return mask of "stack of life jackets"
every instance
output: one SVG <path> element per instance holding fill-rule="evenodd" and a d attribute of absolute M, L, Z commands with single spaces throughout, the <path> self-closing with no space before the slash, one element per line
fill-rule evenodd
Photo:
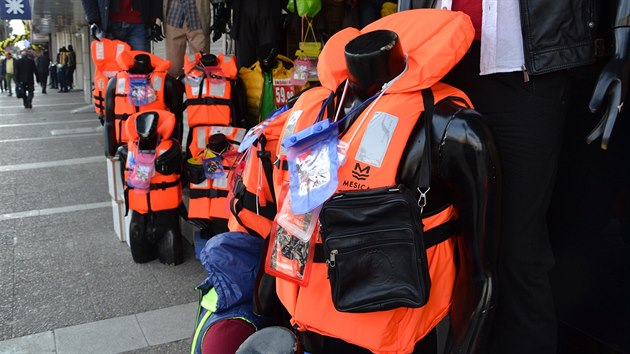
<path fill-rule="evenodd" d="M 114 101 L 115 133 L 115 141 L 117 145 L 126 143 L 128 140 L 124 127 L 124 122 L 132 115 L 139 112 L 154 110 L 168 110 L 164 96 L 165 92 L 165 83 L 167 75 L 167 71 L 172 63 L 148 52 L 130 50 L 132 51 L 124 51 L 117 56 L 117 61 L 121 69 L 115 76 L 116 84 Z M 145 92 L 151 92 L 151 98 L 144 100 L 148 103 L 134 103 L 133 91 L 132 87 L 134 79 L 128 71 L 134 66 L 134 57 L 139 54 L 148 55 L 150 59 L 153 70 L 149 75 L 140 75 L 146 82 Z"/>
<path fill-rule="evenodd" d="M 126 120 L 125 127 L 126 135 L 129 139 L 127 143 L 127 153 L 124 176 L 125 184 L 125 196 L 127 208 L 142 214 L 147 214 L 152 212 L 177 209 L 182 201 L 182 190 L 180 178 L 182 163 L 181 147 L 179 143 L 171 138 L 176 122 L 174 114 L 164 110 L 153 110 L 152 112 L 158 115 L 157 132 L 156 130 L 157 145 L 150 149 L 146 147 L 140 148 L 140 139 L 136 126 L 138 117 L 149 112 L 141 112 L 133 114 Z M 146 179 L 146 185 L 141 189 L 135 182 L 133 174 Z"/>
<path fill-rule="evenodd" d="M 122 41 L 103 38 L 99 41 L 94 40 L 91 44 L 91 55 L 95 68 L 93 80 L 94 85 L 92 94 L 96 113 L 103 125 L 105 112 L 105 92 L 110 78 L 116 76 L 117 72 L 123 69 L 117 62 L 117 58 L 122 52 L 131 50 L 130 46 L 126 43 Z"/>
<path fill-rule="evenodd" d="M 283 139 L 313 124 L 327 99 L 332 95 L 348 76 L 343 47 L 351 40 L 364 33 L 382 29 L 397 32 L 404 52 L 408 55 L 406 72 L 392 84 L 371 110 L 364 110 L 356 119 L 341 140 L 348 145 L 345 163 L 339 168 L 337 192 L 378 188 L 396 185 L 398 167 L 409 138 L 424 108 L 421 90 L 431 88 L 436 102 L 451 96 L 460 97 L 468 101 L 464 93 L 454 88 L 438 82 L 465 53 L 474 36 L 474 30 L 468 17 L 460 13 L 435 10 L 412 10 L 390 15 L 369 25 L 361 31 L 353 28 L 342 30 L 329 39 L 319 58 L 318 73 L 322 85 L 305 92 L 285 115 L 285 126 L 280 134 Z M 454 258 L 455 238 L 449 238 L 426 250 L 431 284 L 429 299 L 424 306 L 417 308 L 400 307 L 391 310 L 362 313 L 340 312 L 333 305 L 327 264 L 317 260 L 313 263 L 308 284 L 302 285 L 280 278 L 276 279 L 277 295 L 291 316 L 291 324 L 300 331 L 308 331 L 340 339 L 378 353 L 413 353 L 414 345 L 427 334 L 449 313 L 456 272 Z M 360 147 L 363 155 L 373 150 L 378 153 L 382 147 L 368 138 L 362 141 L 371 122 L 377 114 L 391 124 L 390 136 L 384 154 L 378 157 L 378 163 L 366 163 L 358 154 Z M 457 216 L 454 207 L 450 205 L 422 217 L 425 232 L 448 222 Z M 286 153 L 278 146 L 276 168 L 271 189 L 279 198 L 283 187 L 289 180 L 289 175 L 283 167 Z M 267 194 L 255 176 L 248 176 L 246 170 L 242 177 L 246 190 Z M 246 229 L 255 228 L 256 224 L 243 221 Z M 251 218 L 251 222 L 257 222 L 261 218 Z M 327 112 L 327 117 L 332 117 L 333 113 Z"/>
<path fill-rule="evenodd" d="M 237 149 L 246 132 L 245 128 L 234 126 L 232 99 L 232 84 L 237 75 L 236 59 L 232 56 L 221 54 L 217 56 L 217 66 L 204 67 L 201 62 L 201 53 L 186 56 L 184 66 L 184 83 L 186 98 L 184 105 L 187 113 L 189 130 L 186 167 L 189 178 L 189 198 L 188 217 L 192 219 L 227 219 L 229 215 L 228 200 L 228 175 L 237 155 Z"/>

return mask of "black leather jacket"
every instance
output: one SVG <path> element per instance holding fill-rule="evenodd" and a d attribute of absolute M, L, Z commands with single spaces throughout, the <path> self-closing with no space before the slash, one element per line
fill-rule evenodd
<path fill-rule="evenodd" d="M 596 56 L 610 54 L 612 42 L 612 27 L 630 26 L 630 0 L 520 0 L 520 8 L 525 58 L 525 66 L 529 74 L 539 74 L 576 67 L 594 62 Z M 411 0 L 411 8 L 427 8 L 434 7 L 435 0 Z"/>

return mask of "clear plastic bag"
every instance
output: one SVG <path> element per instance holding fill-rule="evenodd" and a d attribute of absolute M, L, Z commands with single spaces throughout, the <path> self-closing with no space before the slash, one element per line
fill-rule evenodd
<path fill-rule="evenodd" d="M 302 239 L 291 234 L 284 227 L 279 224 L 279 219 L 283 217 L 278 213 L 274 221 L 270 235 L 269 245 L 266 257 L 265 266 L 265 271 L 269 274 L 298 284 L 305 287 L 308 283 L 313 261 L 314 249 L 317 238 L 313 236 L 318 230 L 313 230 L 308 238 Z M 284 200 L 281 210 L 285 208 L 287 201 L 288 188 L 285 184 L 280 194 L 280 200 Z M 317 224 L 317 217 L 314 217 L 314 223 Z"/>
<path fill-rule="evenodd" d="M 337 149 L 338 141 L 338 130 L 336 122 L 332 124 L 326 119 L 285 139 L 282 143 L 288 150 L 287 157 L 290 179 L 291 211 L 295 214 L 304 214 L 323 204 L 326 200 L 336 192 L 338 184 L 338 169 L 339 161 Z"/>
<path fill-rule="evenodd" d="M 294 67 L 292 77 L 292 84 L 295 86 L 301 86 L 305 85 L 308 81 L 309 77 L 309 72 L 310 74 L 312 64 L 309 60 L 299 59 L 294 60 Z"/>
<path fill-rule="evenodd" d="M 145 75 L 130 74 L 129 76 L 130 86 L 128 96 L 130 104 L 134 106 L 143 106 L 151 103 L 155 101 L 157 97 L 155 90 L 151 85 L 149 77 Z"/>
<path fill-rule="evenodd" d="M 304 242 L 308 242 L 312 236 L 318 224 L 318 219 L 321 208 L 321 205 L 311 211 L 303 214 L 294 214 L 291 210 L 291 200 L 290 196 L 287 196 L 283 203 L 277 218 L 277 223 L 289 233 Z"/>
<path fill-rule="evenodd" d="M 150 190 L 150 185 L 151 179 L 155 174 L 155 152 L 146 153 L 148 152 L 138 152 L 137 156 L 130 162 L 130 166 L 131 170 L 128 177 L 127 184 L 132 187 L 134 192 L 142 194 L 147 194 Z"/>

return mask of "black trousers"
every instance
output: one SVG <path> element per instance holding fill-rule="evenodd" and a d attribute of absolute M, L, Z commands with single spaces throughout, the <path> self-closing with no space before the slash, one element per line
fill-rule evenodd
<path fill-rule="evenodd" d="M 479 76 L 479 45 L 476 41 L 471 50 L 443 81 L 463 90 L 470 98 L 476 110 L 481 113 L 494 134 L 501 161 L 503 177 L 501 211 L 501 237 L 499 249 L 498 280 L 498 306 L 491 337 L 493 352 L 503 354 L 556 353 L 557 329 L 554 304 L 548 273 L 554 262 L 546 219 L 556 175 L 557 162 L 563 138 L 563 125 L 566 109 L 567 77 L 566 72 L 559 72 L 530 77 L 527 83 L 522 72 L 504 73 Z"/>
<path fill-rule="evenodd" d="M 277 55 L 280 51 L 282 38 L 283 36 L 280 26 L 281 7 L 277 5 L 277 1 L 259 2 L 241 0 L 233 3 L 235 22 L 235 30 L 233 33 L 235 40 L 235 44 L 237 63 L 238 67 L 248 67 L 255 63 L 259 59 L 266 57 L 271 48 L 275 48 Z"/>
<path fill-rule="evenodd" d="M 25 83 L 23 84 L 24 86 L 25 94 L 23 98 L 23 104 L 25 108 L 32 108 L 32 102 L 34 95 L 34 84 L 32 83 Z"/>
<path fill-rule="evenodd" d="M 48 80 L 48 73 L 44 74 L 40 74 L 39 76 L 40 78 L 39 82 L 42 89 L 42 93 L 46 93 L 46 91 Z"/>

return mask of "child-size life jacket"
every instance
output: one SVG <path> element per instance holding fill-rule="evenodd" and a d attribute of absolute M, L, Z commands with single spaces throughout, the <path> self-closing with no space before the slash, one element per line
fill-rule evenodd
<path fill-rule="evenodd" d="M 299 112 L 295 125 L 299 129 L 313 124 L 325 98 L 348 76 L 343 50 L 347 42 L 360 34 L 386 28 L 397 33 L 404 53 L 408 55 L 406 71 L 369 110 L 363 110 L 340 140 L 349 143 L 345 162 L 338 170 L 338 192 L 351 190 L 370 189 L 396 185 L 398 167 L 410 135 L 425 107 L 420 90 L 430 88 L 436 102 L 454 96 L 468 100 L 464 93 L 452 87 L 438 82 L 465 53 L 473 38 L 474 32 L 468 17 L 460 13 L 435 10 L 412 10 L 389 16 L 373 23 L 362 30 L 346 29 L 334 35 L 325 46 L 319 59 L 318 72 L 323 87 L 305 92 L 290 111 Z M 456 272 L 454 258 L 455 240 L 448 238 L 426 249 L 431 286 L 428 302 L 420 308 L 400 308 L 384 311 L 361 313 L 339 312 L 333 306 L 327 264 L 317 260 L 312 266 L 309 283 L 304 287 L 277 277 L 277 295 L 292 317 L 291 321 L 298 329 L 336 338 L 365 348 L 376 353 L 411 353 L 416 343 L 449 313 Z M 453 205 L 421 216 L 426 238 L 441 229 L 436 227 L 449 223 L 456 215 Z M 365 134 L 371 122 L 387 126 L 385 139 L 377 144 Z M 282 182 L 288 179 L 287 173 L 278 172 L 275 189 L 279 189 Z"/>
<path fill-rule="evenodd" d="M 94 86 L 93 89 L 93 101 L 98 118 L 103 120 L 105 108 L 105 93 L 109 79 L 115 76 L 117 72 L 122 69 L 118 63 L 117 58 L 120 53 L 131 50 L 130 46 L 125 42 L 118 40 L 112 40 L 104 38 L 99 41 L 94 40 L 91 44 L 91 55 L 95 68 L 93 79 Z"/>
<path fill-rule="evenodd" d="M 133 113 L 126 121 L 125 126 L 126 133 L 129 138 L 127 145 L 128 152 L 126 160 L 125 175 L 125 195 L 128 208 L 142 214 L 157 211 L 177 209 L 182 201 L 182 190 L 180 178 L 182 160 L 181 147 L 178 142 L 171 139 L 175 124 L 175 117 L 173 113 L 163 110 L 152 110 L 159 115 L 157 129 L 157 147 L 148 151 L 139 151 L 139 137 L 136 127 L 137 117 L 146 112 Z M 139 153 L 146 153 L 153 154 L 155 158 L 148 192 L 140 192 L 130 182 L 130 177 L 138 163 Z"/>
<path fill-rule="evenodd" d="M 124 51 L 118 56 L 117 60 L 122 69 L 116 74 L 115 78 L 116 82 L 114 103 L 115 131 L 115 140 L 117 144 L 122 144 L 128 141 L 123 124 L 129 117 L 135 113 L 151 110 L 168 110 L 164 97 L 164 88 L 167 75 L 167 71 L 172 63 L 150 53 L 131 50 L 133 51 Z M 134 57 L 139 54 L 147 54 L 150 58 L 153 71 L 145 76 L 147 82 L 147 86 L 153 90 L 155 94 L 155 100 L 147 104 L 139 105 L 135 105 L 131 103 L 130 99 L 132 84 L 129 71 L 134 65 Z"/>
<path fill-rule="evenodd" d="M 234 127 L 232 117 L 232 81 L 236 78 L 237 70 L 235 57 L 221 54 L 217 56 L 217 66 L 205 68 L 201 63 L 201 53 L 185 56 L 184 70 L 185 76 L 183 81 L 186 95 L 184 106 L 187 112 L 189 131 L 189 143 L 187 150 L 189 176 L 196 176 L 190 179 L 188 218 L 213 219 L 227 219 L 229 215 L 228 197 L 228 175 L 235 160 L 236 151 L 246 132 L 244 128 Z M 221 167 L 224 171 L 222 176 L 208 177 L 203 173 L 203 158 L 209 153 L 220 158 Z M 213 136 L 223 135 L 228 142 L 220 151 L 210 151 L 209 143 Z"/>
<path fill-rule="evenodd" d="M 237 157 L 237 149 L 245 134 L 245 129 L 227 126 L 198 126 L 191 129 L 189 152 L 192 157 L 187 160 L 186 167 L 190 176 L 188 218 L 211 219 L 227 219 L 229 215 L 228 195 L 229 193 L 228 178 Z M 204 175 L 207 167 L 204 162 L 209 155 L 218 160 L 223 171 L 210 176 Z M 223 136 L 226 141 L 220 152 L 212 150 L 210 141 L 217 136 Z"/>

